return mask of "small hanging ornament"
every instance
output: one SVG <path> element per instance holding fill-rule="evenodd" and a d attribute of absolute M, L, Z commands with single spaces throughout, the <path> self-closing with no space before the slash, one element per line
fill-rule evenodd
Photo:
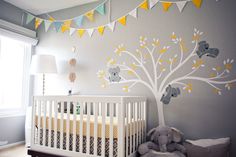
<path fill-rule="evenodd" d="M 76 65 L 76 60 L 77 59 L 73 58 L 69 60 L 69 65 L 73 67 L 77 66 Z"/>
<path fill-rule="evenodd" d="M 74 83 L 76 78 L 76 74 L 72 72 L 69 74 L 69 78 L 70 82 Z"/>

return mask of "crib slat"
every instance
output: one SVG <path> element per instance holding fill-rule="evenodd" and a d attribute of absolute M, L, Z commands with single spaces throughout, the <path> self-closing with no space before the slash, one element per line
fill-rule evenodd
<path fill-rule="evenodd" d="M 38 104 L 38 133 L 37 138 L 37 142 L 40 146 L 40 138 L 41 124 L 41 107 L 42 101 L 39 101 Z"/>
<path fill-rule="evenodd" d="M 79 148 L 79 152 L 82 153 L 83 149 L 83 119 L 84 107 L 84 103 L 81 103 L 80 110 L 80 137 Z"/>
<path fill-rule="evenodd" d="M 144 115 L 144 142 L 146 142 L 146 127 L 147 129 L 146 122 L 146 101 L 144 101 L 143 103 L 144 107 L 144 111 L 143 109 Z"/>
<path fill-rule="evenodd" d="M 128 143 L 129 145 L 128 139 L 129 141 L 128 137 L 129 139 L 129 115 L 130 111 L 129 113 L 129 107 L 127 103 L 126 106 L 126 157 L 128 157 L 129 153 L 128 150 L 129 146 Z"/>
<path fill-rule="evenodd" d="M 75 102 L 73 102 L 73 140 L 72 145 L 73 143 L 72 151 L 76 151 L 76 114 L 77 116 L 76 109 L 77 103 Z"/>
<path fill-rule="evenodd" d="M 38 103 L 38 101 L 34 99 L 33 98 L 32 112 L 32 119 L 31 124 L 32 128 L 31 137 L 31 144 L 34 144 L 32 145 L 36 144 L 35 137 L 35 131 L 36 133 L 35 129 L 36 129 L 35 125 L 35 121 L 36 111 Z"/>
<path fill-rule="evenodd" d="M 87 121 L 86 125 L 87 129 L 86 127 L 87 131 L 86 132 L 86 137 L 87 141 L 86 144 L 87 144 L 86 149 L 86 154 L 90 154 L 90 121 L 91 107 L 91 103 L 87 103 Z"/>
<path fill-rule="evenodd" d="M 95 107 L 94 116 L 94 156 L 97 156 L 97 138 L 98 140 L 97 135 L 98 130 L 97 132 L 98 128 L 97 130 L 98 124 L 98 113 L 99 103 L 94 103 L 94 109 Z"/>
<path fill-rule="evenodd" d="M 141 112 L 141 143 L 145 142 L 144 141 L 144 131 L 143 127 L 144 129 L 144 125 L 143 121 L 144 119 L 143 118 L 143 114 L 145 113 Z M 141 111 L 143 111 L 144 107 L 143 109 L 143 104 L 141 101 Z"/>
<path fill-rule="evenodd" d="M 138 117 L 139 115 L 138 120 L 138 145 L 142 144 L 141 143 L 141 123 L 140 125 L 141 119 L 141 104 L 139 101 L 138 106 Z"/>
<path fill-rule="evenodd" d="M 134 103 L 133 104 L 133 152 L 135 152 L 137 144 L 136 143 L 136 131 L 137 133 L 136 127 L 137 117 L 136 119 L 137 113 L 137 109 L 136 105 L 138 104 Z"/>
<path fill-rule="evenodd" d="M 63 149 L 63 136 L 64 130 L 63 130 L 64 116 L 64 103 L 65 102 L 61 101 L 61 112 L 60 127 L 60 147 L 58 148 Z"/>
<path fill-rule="evenodd" d="M 129 154 L 133 153 L 132 152 L 132 132 L 133 128 L 131 127 L 133 127 L 132 120 L 132 114 L 133 116 L 132 109 L 132 105 L 133 104 L 129 103 L 129 107 L 130 117 L 130 123 L 129 121 L 130 125 L 130 149 Z"/>
<path fill-rule="evenodd" d="M 102 148 L 101 152 L 101 156 L 104 157 L 105 157 L 105 125 L 106 111 L 106 106 L 107 104 L 106 103 L 102 103 L 102 111 L 101 109 L 102 113 L 102 147 L 100 148 Z"/>
<path fill-rule="evenodd" d="M 46 142 L 46 120 L 47 106 L 47 101 L 43 101 L 43 110 L 44 114 L 43 119 L 43 146 L 45 146 Z"/>
<path fill-rule="evenodd" d="M 72 102 L 67 101 L 67 112 L 66 127 L 66 150 L 69 150 L 69 144 L 70 132 L 69 134 L 70 126 L 70 105 L 71 107 L 70 103 Z"/>
<path fill-rule="evenodd" d="M 54 119 L 54 148 L 57 148 L 57 132 L 58 128 L 57 130 L 58 115 L 58 105 L 57 101 L 54 101 L 54 114 L 55 112 Z"/>
<path fill-rule="evenodd" d="M 110 137 L 109 142 L 110 140 L 109 147 L 109 156 L 113 156 L 113 123 L 114 109 L 114 105 L 116 104 L 110 103 Z"/>
<path fill-rule="evenodd" d="M 51 136 L 52 122 L 52 102 L 50 101 L 48 101 L 49 109 L 49 122 L 48 126 L 49 124 L 48 129 L 48 133 L 49 131 L 48 138 L 48 147 L 53 147 L 51 145 L 51 141 L 52 137 Z"/>

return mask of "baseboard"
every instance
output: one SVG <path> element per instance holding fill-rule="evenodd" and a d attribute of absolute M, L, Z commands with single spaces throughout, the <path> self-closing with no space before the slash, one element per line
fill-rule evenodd
<path fill-rule="evenodd" d="M 9 144 L 1 146 L 0 145 L 0 150 L 5 149 L 19 145 L 24 144 L 26 142 L 24 141 L 20 141 L 18 142 Z"/>

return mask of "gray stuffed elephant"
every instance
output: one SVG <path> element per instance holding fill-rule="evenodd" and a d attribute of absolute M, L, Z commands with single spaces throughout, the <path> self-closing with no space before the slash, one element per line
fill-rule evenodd
<path fill-rule="evenodd" d="M 166 126 L 159 126 L 153 129 L 148 132 L 148 136 L 150 137 L 150 141 L 140 145 L 138 149 L 138 151 L 141 156 L 142 157 L 185 157 L 186 150 L 184 146 L 180 144 L 182 142 L 182 138 L 183 134 L 178 130 L 174 128 Z M 172 153 L 167 153 L 170 152 Z"/>

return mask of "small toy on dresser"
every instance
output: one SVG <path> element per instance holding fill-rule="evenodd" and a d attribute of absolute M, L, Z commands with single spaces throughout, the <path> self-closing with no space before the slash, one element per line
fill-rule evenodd
<path fill-rule="evenodd" d="M 154 128 L 148 132 L 148 136 L 150 137 L 150 141 L 147 142 L 140 145 L 138 149 L 138 153 L 139 153 L 141 157 L 185 157 L 186 151 L 185 147 L 182 145 L 183 133 L 180 131 L 178 129 L 166 126 L 159 126 L 155 128 Z"/>

